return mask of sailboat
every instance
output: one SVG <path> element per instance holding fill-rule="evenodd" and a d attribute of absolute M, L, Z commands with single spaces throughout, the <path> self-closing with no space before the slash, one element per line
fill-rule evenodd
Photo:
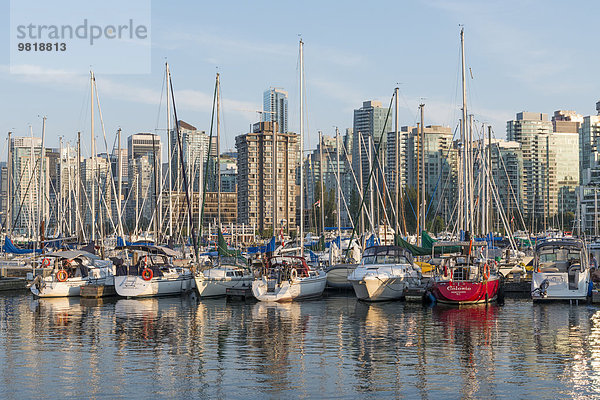
<path fill-rule="evenodd" d="M 304 250 L 304 198 L 303 194 L 304 186 L 304 175 L 301 171 L 300 176 L 300 222 L 299 226 L 300 256 L 294 256 L 284 255 L 271 257 L 260 272 L 260 277 L 252 282 L 252 292 L 259 301 L 288 301 L 321 296 L 325 288 L 327 275 L 323 270 L 314 270 L 309 267 L 303 256 Z M 300 67 L 300 153 L 301 167 L 303 164 L 304 117 L 303 108 L 303 89 L 304 81 L 303 42 L 301 39 L 299 43 Z M 276 135 L 273 135 L 274 146 L 276 144 Z"/>
<path fill-rule="evenodd" d="M 472 240 L 469 233 L 473 231 L 473 223 L 474 209 L 472 195 L 472 140 L 467 127 L 467 107 L 465 75 L 464 30 L 461 29 L 462 82 L 463 100 L 461 128 L 461 148 L 459 174 L 459 226 L 463 231 L 465 240 L 456 242 L 435 242 L 433 254 L 436 246 L 457 246 L 461 250 L 443 258 L 442 265 L 435 270 L 431 292 L 438 302 L 450 304 L 470 304 L 491 302 L 497 300 L 501 287 L 502 281 L 495 262 L 486 259 L 483 249 Z"/>
<path fill-rule="evenodd" d="M 187 268 L 173 266 L 173 259 L 180 254 L 169 248 L 155 245 L 143 245 L 129 244 L 122 247 L 126 254 L 126 260 L 129 264 L 119 266 L 114 281 L 117 294 L 124 297 L 144 297 L 174 295 L 179 295 L 192 289 L 194 284 L 193 273 Z M 166 79 L 168 86 L 168 95 L 172 96 L 179 147 L 181 148 L 179 134 L 179 123 L 177 117 L 169 67 L 166 63 Z M 187 190 L 187 179 L 183 170 L 188 206 L 188 211 L 191 215 L 189 196 Z M 195 255 L 197 260 L 198 255 L 196 238 L 193 230 L 192 235 L 195 248 Z M 155 226 L 156 239 L 158 236 L 158 222 Z"/>
<path fill-rule="evenodd" d="M 228 289 L 250 289 L 254 276 L 245 268 L 241 268 L 237 263 L 237 258 L 235 252 L 228 251 L 227 244 L 222 234 L 221 217 L 221 201 L 220 194 L 221 190 L 220 163 L 220 76 L 217 72 L 215 86 L 217 117 L 217 185 L 218 219 L 217 223 L 218 237 L 217 244 L 218 252 L 216 265 L 208 269 L 198 271 L 194 276 L 197 292 L 202 297 L 214 297 L 225 296 Z M 222 256 L 230 256 L 223 260 Z"/>

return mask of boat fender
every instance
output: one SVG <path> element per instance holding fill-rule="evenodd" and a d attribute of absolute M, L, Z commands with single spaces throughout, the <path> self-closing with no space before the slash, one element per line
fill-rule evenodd
<path fill-rule="evenodd" d="M 50 259 L 48 258 L 44 258 L 42 261 L 42 267 L 48 267 L 50 264 Z"/>
<path fill-rule="evenodd" d="M 446 264 L 444 264 L 444 277 L 447 277 L 448 275 L 448 269 Z"/>
<path fill-rule="evenodd" d="M 290 281 L 293 281 L 297 279 L 297 270 L 294 268 L 293 267 L 290 273 Z"/>
<path fill-rule="evenodd" d="M 143 280 L 148 281 L 150 281 L 153 277 L 153 272 L 152 270 L 148 268 L 144 268 L 141 275 Z"/>
<path fill-rule="evenodd" d="M 60 270 L 56 272 L 56 277 L 57 281 L 61 282 L 65 282 L 68 278 L 68 273 L 63 269 Z"/>

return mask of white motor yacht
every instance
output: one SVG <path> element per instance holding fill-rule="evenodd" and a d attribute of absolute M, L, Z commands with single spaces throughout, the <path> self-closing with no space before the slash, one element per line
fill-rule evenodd
<path fill-rule="evenodd" d="M 533 301 L 556 300 L 586 300 L 589 294 L 590 272 L 587 254 L 584 243 L 580 239 L 569 238 L 545 239 L 536 246 L 531 287 Z"/>
<path fill-rule="evenodd" d="M 254 276 L 248 269 L 240 267 L 233 262 L 228 262 L 224 260 L 216 266 L 199 272 L 195 276 L 195 280 L 196 288 L 200 297 L 216 297 L 225 296 L 228 288 L 233 289 L 251 289 Z"/>
<path fill-rule="evenodd" d="M 422 277 L 420 267 L 413 262 L 412 254 L 405 249 L 397 246 L 374 246 L 366 249 L 363 254 L 361 263 L 348 275 L 348 280 L 352 285 L 358 298 L 362 300 L 377 301 L 399 299 L 404 296 L 404 292 L 408 287 L 419 285 Z"/>

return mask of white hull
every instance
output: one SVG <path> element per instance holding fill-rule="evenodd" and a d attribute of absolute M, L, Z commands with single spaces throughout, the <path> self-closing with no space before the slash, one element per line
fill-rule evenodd
<path fill-rule="evenodd" d="M 192 273 L 176 274 L 153 278 L 147 281 L 140 276 L 134 276 L 130 275 L 124 276 L 115 276 L 115 289 L 118 295 L 124 297 L 149 297 L 160 296 L 179 295 L 192 289 L 194 281 Z"/>
<path fill-rule="evenodd" d="M 571 283 L 569 283 L 569 277 L 567 273 L 553 272 L 533 272 L 531 285 L 532 295 L 532 299 L 536 301 L 555 300 L 587 300 L 590 279 L 589 270 L 587 270 L 583 273 L 578 273 Z M 544 280 L 548 280 L 548 285 L 545 296 L 541 296 L 535 289 L 539 288 Z"/>
<path fill-rule="evenodd" d="M 241 277 L 235 277 L 213 278 L 207 277 L 201 274 L 199 274 L 194 277 L 197 290 L 200 297 L 216 297 L 225 296 L 227 288 L 250 288 L 252 285 L 253 277 L 249 276 Z"/>
<path fill-rule="evenodd" d="M 274 302 L 280 302 L 297 300 L 305 298 L 316 297 L 321 296 L 325 288 L 327 277 L 326 272 L 319 271 L 308 277 L 296 278 L 290 282 L 286 280 L 277 285 L 275 282 L 271 282 L 265 277 L 252 283 L 252 290 L 254 295 L 259 301 Z M 273 290 L 269 290 L 270 283 L 274 285 Z"/>
<path fill-rule="evenodd" d="M 399 299 L 403 298 L 405 290 L 411 285 L 415 286 L 420 284 L 420 274 L 410 266 L 400 265 L 384 265 L 375 268 L 371 267 L 358 266 L 348 277 L 348 280 L 352 285 L 358 299 L 372 301 L 381 301 Z"/>
<path fill-rule="evenodd" d="M 96 279 L 97 278 L 84 278 L 78 277 L 72 278 L 68 278 L 67 281 L 61 282 L 57 281 L 52 278 L 47 278 L 43 280 L 41 290 L 39 288 L 40 286 L 36 284 L 31 285 L 30 290 L 36 296 L 41 298 L 60 297 L 65 297 L 80 296 L 81 287 L 87 284 L 108 285 L 114 285 L 113 276 L 107 276 L 109 277 Z"/>
<path fill-rule="evenodd" d="M 345 289 L 352 289 L 353 285 L 349 282 L 348 277 L 356 268 L 358 264 L 342 264 L 336 265 L 327 268 L 327 286 L 334 288 Z"/>

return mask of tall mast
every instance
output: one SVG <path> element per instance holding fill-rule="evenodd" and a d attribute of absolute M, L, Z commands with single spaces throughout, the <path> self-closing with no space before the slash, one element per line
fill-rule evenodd
<path fill-rule="evenodd" d="M 399 213 L 400 207 L 399 196 L 400 184 L 399 161 L 399 108 L 398 93 L 399 89 L 397 86 L 394 91 L 395 101 L 395 159 L 394 180 L 395 202 L 394 206 L 395 210 L 395 217 L 394 226 L 395 232 L 398 236 L 400 231 L 399 226 Z"/>
<path fill-rule="evenodd" d="M 45 146 L 46 119 L 44 115 L 42 126 L 42 140 L 41 144 L 39 177 L 38 198 L 38 224 L 37 233 L 36 237 L 40 237 L 40 246 L 43 238 L 42 226 L 43 224 L 42 222 L 44 218 L 42 214 L 44 211 L 44 207 L 42 207 L 43 193 L 42 185 L 44 181 L 43 180 L 44 168 L 45 150 L 44 146 Z M 42 248 L 39 246 L 35 246 L 38 248 Z M 45 192 L 45 186 L 44 189 Z"/>
<path fill-rule="evenodd" d="M 467 110 L 466 87 L 466 71 L 465 64 L 464 41 L 464 28 L 461 28 L 460 36 L 461 38 L 461 55 L 462 77 L 462 112 L 461 135 L 461 140 L 463 153 L 462 156 L 463 172 L 462 170 L 464 184 L 459 187 L 463 192 L 463 217 L 462 215 L 463 225 L 462 227 L 465 232 L 469 230 L 469 205 L 468 194 L 469 188 L 464 186 L 467 186 L 469 181 L 468 176 L 468 156 L 469 152 L 468 149 L 469 145 L 467 135 Z"/>
<path fill-rule="evenodd" d="M 321 234 L 324 240 L 325 227 L 324 218 L 324 210 L 325 206 L 324 201 L 324 174 L 323 151 L 323 144 L 322 131 L 319 131 L 319 140 L 320 162 L 320 203 L 320 209 L 321 229 L 322 227 Z"/>
<path fill-rule="evenodd" d="M 81 182 L 82 184 L 81 175 L 81 132 L 78 131 L 77 136 L 77 159 L 76 172 L 77 176 L 76 189 L 76 202 L 77 200 L 76 208 L 76 224 L 78 235 L 78 241 L 81 241 L 84 235 L 83 236 L 81 213 Z"/>
<path fill-rule="evenodd" d="M 160 202 L 159 201 L 159 168 L 157 160 L 156 142 L 156 138 L 155 134 L 152 134 L 153 163 L 154 171 L 154 220 L 154 239 L 157 244 L 160 243 L 159 215 Z"/>
<path fill-rule="evenodd" d="M 359 174 L 359 190 L 361 202 L 365 203 L 364 202 L 364 194 L 363 179 L 362 156 L 362 151 L 363 145 L 362 136 L 360 130 L 356 133 L 358 133 L 358 152 Z M 364 238 L 365 225 L 364 216 L 365 211 L 363 206 L 360 212 L 360 216 L 361 238 Z"/>
<path fill-rule="evenodd" d="M 94 125 L 94 75 L 93 71 L 90 71 L 91 101 L 90 105 L 91 107 L 91 157 L 92 159 L 91 188 L 91 240 L 95 242 L 95 170 L 95 166 Z"/>
<path fill-rule="evenodd" d="M 166 108 L 167 120 L 167 129 L 168 151 L 168 179 L 169 201 L 169 237 L 171 240 L 173 233 L 172 208 L 172 159 L 171 161 L 172 154 L 171 131 L 170 109 L 169 82 L 168 78 L 169 74 L 169 66 L 166 62 L 166 87 L 167 85 L 166 92 L 167 90 L 166 102 L 167 110 Z"/>
<path fill-rule="evenodd" d="M 340 150 L 339 135 L 339 130 L 336 126 L 336 152 L 337 174 L 337 216 L 338 236 L 340 239 L 340 249 L 341 247 L 341 186 L 340 165 L 340 161 L 339 154 Z"/>
<path fill-rule="evenodd" d="M 220 197 L 221 189 L 221 182 L 220 159 L 220 75 L 218 72 L 216 75 L 217 99 L 217 111 L 216 115 L 217 119 L 217 141 L 216 145 L 217 157 L 217 161 L 216 165 L 217 171 L 217 192 L 218 214 L 218 220 L 217 218 L 219 232 L 222 232 L 221 221 L 221 201 Z"/>
<path fill-rule="evenodd" d="M 122 168 L 122 162 L 121 139 L 121 127 L 118 130 L 118 155 L 117 160 L 118 164 L 117 168 L 118 174 L 118 184 L 117 203 L 116 201 L 117 206 L 119 221 L 118 220 L 119 228 L 119 235 L 123 236 L 124 235 L 122 223 L 122 205 L 121 201 L 122 197 L 122 177 L 123 173 Z"/>
<path fill-rule="evenodd" d="M 420 153 L 421 155 L 420 148 L 420 124 L 421 123 L 417 122 L 417 174 L 416 178 L 417 192 L 417 211 L 416 209 L 417 219 L 416 230 L 417 242 L 419 245 L 419 240 L 420 234 L 419 230 L 421 225 L 421 214 L 420 210 L 421 204 L 420 176 L 421 178 L 420 163 Z"/>
<path fill-rule="evenodd" d="M 303 106 L 304 98 L 303 85 L 304 87 L 304 72 L 303 49 L 303 42 L 301 38 L 299 43 L 300 57 L 300 255 L 303 256 L 304 230 L 304 162 L 303 158 L 304 152 L 304 112 Z"/>
<path fill-rule="evenodd" d="M 420 139 L 421 161 L 421 208 L 421 225 L 419 228 L 418 236 L 420 237 L 422 233 L 425 229 L 426 221 L 425 222 L 426 214 L 426 190 L 425 181 L 426 177 L 425 166 L 425 151 L 424 147 L 425 143 L 424 120 L 424 108 L 425 104 L 421 103 L 420 106 L 420 116 L 421 122 Z"/>
<path fill-rule="evenodd" d="M 11 232 L 12 222 L 12 195 L 13 197 L 12 188 L 12 179 L 13 175 L 12 156 L 11 146 L 12 146 L 11 138 L 12 132 L 8 131 L 8 146 L 9 150 L 8 155 L 7 181 L 8 185 L 7 195 L 7 208 L 6 221 L 5 225 L 7 234 Z"/>

